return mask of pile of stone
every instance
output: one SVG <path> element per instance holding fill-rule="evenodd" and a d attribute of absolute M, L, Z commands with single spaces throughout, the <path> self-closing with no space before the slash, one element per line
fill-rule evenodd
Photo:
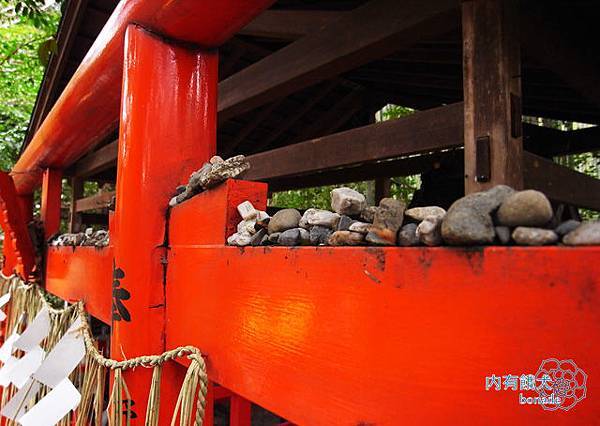
<path fill-rule="evenodd" d="M 85 232 L 75 233 L 69 233 L 61 234 L 51 241 L 50 245 L 55 246 L 83 246 L 106 247 L 109 243 L 109 233 L 105 230 L 99 230 L 95 231 L 91 228 L 87 228 Z"/>
<path fill-rule="evenodd" d="M 257 212 L 258 221 L 248 223 L 245 215 L 252 217 L 251 204 L 247 202 L 240 204 L 238 210 L 244 219 L 238 226 L 238 231 L 228 239 L 228 244 L 241 246 L 250 245 L 282 245 L 286 246 L 309 245 L 330 245 L 334 246 L 351 245 L 395 245 L 398 231 L 402 223 L 405 207 L 403 203 L 391 198 L 382 199 L 378 207 L 367 206 L 365 196 L 349 188 L 336 188 L 331 193 L 331 201 L 332 211 L 312 208 L 307 210 L 302 214 L 296 209 L 281 209 L 270 218 L 265 212 Z"/>
<path fill-rule="evenodd" d="M 500 185 L 488 190 L 468 195 L 454 202 L 448 211 L 438 206 L 417 207 L 406 210 L 403 202 L 390 198 L 383 198 L 378 206 L 368 206 L 363 195 L 349 188 L 336 188 L 331 193 L 331 203 L 332 211 L 310 208 L 302 214 L 296 209 L 281 209 L 270 218 L 265 211 L 258 211 L 247 201 L 237 207 L 243 219 L 238 226 L 238 231 L 228 239 L 228 244 L 240 246 L 277 245 L 290 246 L 311 245 L 350 246 L 364 245 L 387 246 L 438 246 L 443 245 L 466 246 L 500 244 L 504 245 L 513 244 L 531 246 L 554 244 L 560 241 L 566 245 L 589 245 L 600 244 L 600 221 L 582 223 L 572 220 L 553 226 L 553 212 L 550 202 L 544 194 L 534 190 L 516 191 L 506 186 Z"/>
<path fill-rule="evenodd" d="M 177 187 L 177 195 L 172 198 L 168 205 L 172 207 L 181 203 L 197 194 L 214 187 L 228 179 L 237 177 L 250 168 L 250 165 L 243 155 L 238 155 L 225 160 L 218 156 L 214 156 L 197 171 L 193 172 L 190 177 L 187 185 Z"/>

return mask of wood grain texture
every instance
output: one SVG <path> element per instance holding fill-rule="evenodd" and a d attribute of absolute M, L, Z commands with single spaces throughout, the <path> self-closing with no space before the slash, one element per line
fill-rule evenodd
<path fill-rule="evenodd" d="M 464 114 L 465 176 L 465 193 L 477 192 L 501 183 L 519 189 L 523 187 L 522 164 L 522 132 L 511 132 L 522 127 L 520 114 L 511 114 L 511 101 L 515 111 L 520 111 L 521 96 L 521 70 L 518 25 L 518 3 L 513 0 L 467 0 L 462 3 Z M 478 180 L 476 175 L 477 159 L 476 140 L 489 136 L 490 144 L 490 177 L 486 181 Z"/>

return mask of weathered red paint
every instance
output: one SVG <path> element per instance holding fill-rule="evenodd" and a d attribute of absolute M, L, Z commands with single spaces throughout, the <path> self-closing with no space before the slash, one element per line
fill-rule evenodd
<path fill-rule="evenodd" d="M 83 301 L 88 313 L 107 324 L 111 324 L 111 285 L 113 250 L 111 246 L 103 248 L 87 247 L 49 247 L 47 252 L 46 287 L 48 291 L 69 302 Z"/>
<path fill-rule="evenodd" d="M 54 235 L 58 232 L 60 227 L 61 205 L 62 179 L 62 171 L 57 169 L 45 169 L 43 175 L 41 198 L 41 218 L 44 228 L 44 234 L 47 239 Z"/>
<path fill-rule="evenodd" d="M 73 77 L 13 169 L 15 183 L 19 194 L 30 193 L 40 180 L 42 167 L 66 168 L 116 128 L 119 119 L 124 39 L 127 24 L 135 23 L 169 38 L 211 48 L 216 48 L 275 0 L 180 0 L 176 1 L 156 0 L 125 0 L 120 2 Z"/>
<path fill-rule="evenodd" d="M 192 50 L 183 46 L 168 43 L 137 26 L 128 27 L 126 36 L 124 72 L 116 192 L 117 199 L 113 227 L 116 238 L 114 249 L 115 269 L 115 292 L 126 292 L 131 296 L 121 302 L 129 312 L 113 322 L 111 347 L 115 358 L 121 359 L 166 351 L 163 325 L 165 321 L 164 276 L 167 249 L 165 245 L 168 201 L 175 193 L 176 186 L 186 182 L 192 172 L 196 170 L 216 152 L 216 94 L 218 57 L 216 51 Z M 138 418 L 143 422 L 151 371 L 137 371 L 124 373 L 132 397 L 136 404 Z M 166 423 L 174 407 L 178 392 L 175 379 L 164 370 L 163 375 L 163 389 L 161 393 L 161 417 Z"/>
<path fill-rule="evenodd" d="M 598 290 L 600 248 L 486 248 L 482 250 L 415 248 L 254 248 L 175 246 L 170 249 L 167 282 L 167 347 L 193 343 L 207 353 L 210 379 L 298 424 L 322 425 L 341 424 L 462 424 L 467 418 L 469 424 L 596 424 L 600 419 L 596 395 L 600 390 L 600 382 L 592 378 L 600 376 L 600 298 Z M 485 377 L 494 374 L 535 373 L 542 360 L 553 357 L 574 360 L 588 375 L 588 398 L 569 412 L 546 412 L 538 407 L 518 405 L 518 393 L 511 391 L 484 391 Z"/>
<path fill-rule="evenodd" d="M 15 187 L 12 177 L 5 172 L 0 171 L 0 225 L 4 232 L 4 242 L 3 247 L 4 263 L 2 266 L 2 272 L 6 275 L 11 275 L 15 272 L 25 279 L 29 278 L 35 266 L 35 255 L 32 243 L 29 234 L 27 226 L 27 218 L 24 214 L 24 204 L 16 193 Z"/>
<path fill-rule="evenodd" d="M 170 248 L 167 294 L 167 347 L 194 343 L 207 354 L 210 379 L 298 424 L 396 424 L 400 422 L 434 424 L 491 424 L 525 423 L 534 424 L 597 424 L 600 414 L 595 396 L 600 392 L 600 383 L 593 378 L 600 376 L 600 308 L 598 247 L 580 248 L 552 247 L 530 248 L 491 247 L 483 249 L 417 248 L 246 248 L 189 245 Z M 541 408 L 519 405 L 517 392 L 483 390 L 486 375 L 535 372 L 544 358 L 573 359 L 588 375 L 588 397 L 569 412 L 544 412 Z M 64 256 L 64 281 L 58 292 L 55 278 L 48 287 L 62 297 L 75 300 L 84 292 L 102 298 L 90 288 L 67 284 L 80 282 L 70 270 L 110 269 L 110 259 L 104 254 L 100 263 L 78 250 L 51 248 L 49 270 L 56 270 L 55 251 Z M 106 280 L 85 281 L 107 289 Z M 218 391 L 215 399 L 231 395 Z M 183 221 L 173 226 L 191 226 Z"/>
<path fill-rule="evenodd" d="M 264 183 L 229 179 L 218 187 L 202 193 L 182 203 L 171 211 L 170 223 L 188 223 L 194 225 L 185 227 L 177 226 L 171 226 L 169 232 L 169 244 L 183 245 L 206 244 L 225 244 L 226 238 L 236 232 L 240 217 L 236 206 L 244 201 L 250 201 L 256 209 L 266 210 L 268 186 Z"/>

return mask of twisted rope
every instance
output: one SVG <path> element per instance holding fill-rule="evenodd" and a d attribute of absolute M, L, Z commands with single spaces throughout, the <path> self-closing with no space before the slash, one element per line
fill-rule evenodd
<path fill-rule="evenodd" d="M 17 285 L 25 291 L 34 290 L 45 308 L 51 313 L 57 315 L 67 314 L 76 309 L 82 321 L 82 325 L 78 331 L 82 333 L 87 355 L 96 363 L 102 367 L 115 371 L 116 370 L 124 371 L 138 367 L 147 368 L 154 368 L 162 365 L 167 362 L 180 358 L 187 357 L 191 362 L 182 385 L 173 416 L 172 424 L 173 426 L 178 412 L 182 410 L 180 425 L 189 424 L 189 419 L 183 414 L 189 411 L 194 401 L 192 393 L 197 387 L 197 395 L 196 412 L 194 422 L 194 426 L 202 426 L 205 412 L 206 398 L 208 386 L 208 379 L 205 362 L 199 349 L 192 346 L 181 346 L 158 355 L 147 355 L 119 361 L 104 357 L 98 350 L 94 342 L 88 315 L 81 300 L 64 308 L 55 308 L 48 302 L 42 289 L 36 284 L 27 284 L 15 275 L 7 277 L 0 272 L 1 278 L 7 281 L 17 279 Z"/>

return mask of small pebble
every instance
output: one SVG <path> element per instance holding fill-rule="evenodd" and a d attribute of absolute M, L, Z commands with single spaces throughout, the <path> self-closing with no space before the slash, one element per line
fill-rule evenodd
<path fill-rule="evenodd" d="M 298 227 L 293 229 L 289 229 L 283 232 L 279 235 L 278 242 L 280 245 L 287 246 L 297 246 L 300 242 L 300 233 Z"/>
<path fill-rule="evenodd" d="M 555 232 L 561 237 L 569 233 L 574 230 L 581 225 L 581 222 L 574 220 L 571 219 L 561 223 L 555 228 Z"/>
<path fill-rule="evenodd" d="M 416 234 L 417 224 L 413 223 L 410 223 L 403 226 L 400 230 L 398 234 L 398 245 L 407 247 L 408 246 L 415 246 L 419 245 L 419 239 Z"/>
<path fill-rule="evenodd" d="M 337 228 L 338 231 L 349 230 L 351 224 L 355 222 L 355 220 L 354 220 L 348 216 L 344 215 L 342 215 L 338 223 Z"/>
<path fill-rule="evenodd" d="M 436 206 L 429 206 L 427 207 L 417 207 L 409 209 L 405 211 L 405 215 L 411 218 L 420 222 L 424 220 L 427 217 L 433 216 L 442 218 L 446 215 L 446 210 L 440 207 Z"/>
<path fill-rule="evenodd" d="M 366 207 L 366 199 L 364 195 L 350 188 L 342 187 L 331 190 L 331 204 L 332 210 L 341 215 L 359 215 Z"/>
<path fill-rule="evenodd" d="M 520 245 L 537 246 L 552 244 L 556 243 L 558 240 L 557 234 L 552 230 L 530 227 L 518 227 L 512 232 L 512 237 L 515 242 Z"/>
<path fill-rule="evenodd" d="M 270 218 L 268 226 L 268 230 L 269 234 L 276 232 L 282 232 L 290 229 L 297 228 L 300 220 L 302 216 L 298 210 L 294 209 L 284 209 L 278 211 Z"/>
<path fill-rule="evenodd" d="M 426 217 L 417 227 L 416 231 L 416 235 L 419 239 L 420 242 L 428 246 L 438 246 L 442 243 L 441 228 L 441 224 L 443 216 L 437 215 Z"/>
<path fill-rule="evenodd" d="M 349 231 L 336 231 L 330 236 L 329 241 L 329 245 L 336 246 L 354 246 L 359 245 L 364 243 L 364 236 L 361 234 Z"/>
<path fill-rule="evenodd" d="M 310 241 L 312 245 L 327 245 L 329 238 L 333 232 L 330 228 L 319 226 L 314 226 L 310 228 L 309 235 Z"/>
<path fill-rule="evenodd" d="M 563 239 L 564 244 L 573 246 L 594 245 L 600 245 L 600 221 L 591 221 L 587 222 L 584 222 L 577 228 L 566 235 Z"/>
<path fill-rule="evenodd" d="M 357 221 L 354 221 L 349 227 L 348 231 L 349 230 L 353 232 L 357 232 L 363 234 L 367 234 L 373 225 L 370 223 L 361 222 Z"/>
<path fill-rule="evenodd" d="M 503 226 L 497 226 L 496 225 L 495 230 L 496 237 L 500 244 L 505 245 L 509 244 L 511 240 L 511 231 L 509 227 Z"/>

